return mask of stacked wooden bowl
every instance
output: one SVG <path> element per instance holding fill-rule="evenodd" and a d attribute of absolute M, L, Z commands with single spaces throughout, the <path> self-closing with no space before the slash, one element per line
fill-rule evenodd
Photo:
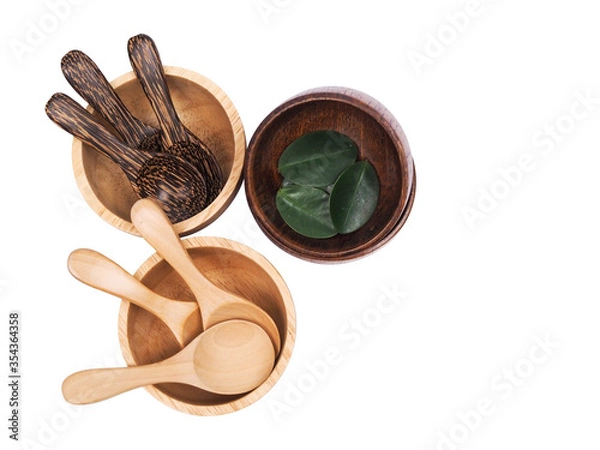
<path fill-rule="evenodd" d="M 244 168 L 245 190 L 250 208 L 258 224 L 269 239 L 282 249 L 293 255 L 310 261 L 327 263 L 347 261 L 366 256 L 390 241 L 403 226 L 411 210 L 415 196 L 416 178 L 414 165 L 408 142 L 402 128 L 390 111 L 377 100 L 357 90 L 337 87 L 324 87 L 310 90 L 299 94 L 281 104 L 266 117 L 253 135 L 248 147 Z M 374 167 L 379 179 L 381 195 L 376 209 L 370 220 L 361 229 L 349 234 L 339 235 L 326 239 L 312 239 L 301 235 L 287 226 L 278 212 L 274 202 L 283 178 L 277 169 L 278 160 L 286 148 L 302 135 L 319 130 L 332 130 L 348 135 L 359 147 L 359 158 L 369 161 Z"/>

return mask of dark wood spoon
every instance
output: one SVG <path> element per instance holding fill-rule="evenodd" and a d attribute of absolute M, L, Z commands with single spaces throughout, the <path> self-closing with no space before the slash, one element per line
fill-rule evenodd
<path fill-rule="evenodd" d="M 191 162 L 205 178 L 208 192 L 208 203 L 212 202 L 218 195 L 222 188 L 223 182 L 221 169 L 214 156 L 202 141 L 187 129 L 181 121 L 174 106 L 167 83 L 162 63 L 155 43 L 150 37 L 144 34 L 140 34 L 129 39 L 128 46 L 129 57 L 133 69 L 157 117 L 162 133 L 163 147 L 170 153 L 176 154 Z"/>
<path fill-rule="evenodd" d="M 176 155 L 161 153 L 151 153 L 129 147 L 113 135 L 90 113 L 66 94 L 58 93 L 53 95 L 46 105 L 46 112 L 50 119 L 70 134 L 92 146 L 119 165 L 131 183 L 134 190 L 140 198 L 150 197 L 158 203 L 173 223 L 184 220 L 200 212 L 206 205 L 206 184 L 201 174 L 189 163 Z"/>
<path fill-rule="evenodd" d="M 90 57 L 80 50 L 73 50 L 64 55 L 61 61 L 61 69 L 66 79 L 76 92 L 108 121 L 120 135 L 128 146 L 155 152 L 163 152 L 160 130 L 144 123 L 132 115 L 99 68 Z"/>

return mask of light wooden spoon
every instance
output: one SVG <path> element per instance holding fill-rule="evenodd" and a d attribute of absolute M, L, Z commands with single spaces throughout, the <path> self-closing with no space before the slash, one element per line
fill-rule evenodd
<path fill-rule="evenodd" d="M 269 337 L 258 325 L 243 320 L 232 320 L 218 324 L 202 333 L 179 352 L 163 361 L 147 365 L 118 368 L 92 369 L 76 372 L 65 379 L 62 386 L 63 397 L 71 404 L 87 404 L 100 401 L 142 386 L 171 382 L 187 384 L 214 393 L 226 395 L 242 394 L 251 391 L 267 379 L 273 368 L 275 356 Z"/>
<path fill-rule="evenodd" d="M 160 295 L 150 289 L 111 259 L 100 253 L 90 249 L 76 249 L 69 255 L 67 265 L 69 272 L 78 280 L 85 284 L 118 297 L 123 298 L 155 315 L 166 324 L 182 347 L 187 344 L 202 332 L 202 324 L 197 302 L 177 301 Z"/>
<path fill-rule="evenodd" d="M 194 263 L 165 214 L 155 202 L 149 199 L 141 199 L 134 204 L 131 211 L 132 222 L 140 234 L 174 269 L 182 278 L 189 287 L 199 304 L 204 330 L 208 329 L 215 324 L 232 319 L 241 319 L 250 321 L 262 327 L 270 337 L 277 354 L 281 347 L 279 331 L 273 319 L 262 309 L 255 304 L 233 293 L 220 289 L 204 276 Z"/>

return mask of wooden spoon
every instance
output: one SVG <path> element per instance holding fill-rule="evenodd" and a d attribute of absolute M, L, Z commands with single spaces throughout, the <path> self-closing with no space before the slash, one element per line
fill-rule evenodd
<path fill-rule="evenodd" d="M 196 302 L 177 301 L 160 295 L 154 292 L 112 260 L 100 253 L 90 249 L 76 249 L 69 255 L 67 265 L 69 272 L 77 279 L 85 284 L 118 297 L 123 298 L 155 315 L 166 324 L 182 347 L 187 344 L 202 332 L 202 327 L 200 313 Z"/>
<path fill-rule="evenodd" d="M 61 69 L 66 79 L 76 92 L 107 120 L 121 136 L 128 146 L 155 152 L 162 152 L 161 134 L 160 130 L 144 123 L 132 115 L 106 78 L 91 58 L 80 50 L 73 50 L 64 55 L 61 61 Z"/>
<path fill-rule="evenodd" d="M 182 278 L 191 290 L 199 304 L 204 330 L 208 329 L 212 326 L 221 322 L 232 319 L 244 319 L 261 326 L 267 333 L 271 339 L 277 354 L 280 349 L 280 338 L 278 329 L 272 318 L 262 309 L 255 304 L 233 293 L 218 288 L 200 272 L 189 255 L 165 214 L 156 203 L 148 199 L 137 200 L 131 211 L 132 222 L 138 231 L 173 268 Z"/>
<path fill-rule="evenodd" d="M 184 383 L 214 393 L 226 395 L 240 394 L 251 391 L 267 379 L 273 368 L 275 356 L 270 340 L 264 331 L 258 325 L 240 320 L 231 320 L 216 325 L 201 334 L 179 352 L 163 361 L 147 365 L 118 368 L 92 369 L 76 372 L 65 379 L 62 385 L 63 396 L 71 404 L 88 404 L 103 400 L 139 387 L 168 382 Z"/>
<path fill-rule="evenodd" d="M 58 93 L 53 95 L 46 105 L 46 112 L 49 118 L 69 133 L 92 146 L 119 165 L 131 183 L 134 190 L 140 198 L 150 197 L 157 201 L 173 223 L 184 220 L 200 212 L 206 205 L 206 185 L 204 179 L 190 163 L 175 155 L 160 153 L 153 154 L 127 146 L 113 135 L 92 115 L 80 105 L 65 94 Z"/>
<path fill-rule="evenodd" d="M 170 153 L 179 155 L 192 163 L 206 179 L 208 194 L 208 203 L 212 202 L 218 195 L 222 188 L 222 173 L 219 164 L 203 142 L 183 125 L 176 111 L 170 94 L 161 60 L 154 41 L 148 36 L 144 34 L 140 34 L 129 39 L 128 44 L 129 57 L 133 69 L 156 115 L 162 132 L 163 146 Z"/>

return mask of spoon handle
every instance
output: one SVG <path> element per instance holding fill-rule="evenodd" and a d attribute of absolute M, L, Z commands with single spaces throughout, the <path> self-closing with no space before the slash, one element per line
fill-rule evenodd
<path fill-rule="evenodd" d="M 132 115 L 106 78 L 91 58 L 80 50 L 72 50 L 61 59 L 61 68 L 65 77 L 74 90 L 107 120 L 119 133 L 128 145 L 134 147 L 139 147 L 141 142 L 153 133 L 158 132 L 152 127 L 145 124 Z"/>
<path fill-rule="evenodd" d="M 93 115 L 67 95 L 62 93 L 55 93 L 46 104 L 46 113 L 51 120 L 70 134 L 94 147 L 100 152 L 111 159 L 121 167 L 131 181 L 135 182 L 137 173 L 145 161 L 141 154 L 124 144 L 107 130 Z"/>
<path fill-rule="evenodd" d="M 155 315 L 165 323 L 172 331 L 181 344 L 182 329 L 191 314 L 199 314 L 197 304 L 190 302 L 180 302 L 166 298 L 157 294 L 112 260 L 100 253 L 90 249 L 76 249 L 69 256 L 67 264 L 69 272 L 78 280 L 85 284 L 115 296 L 123 298 Z"/>
<path fill-rule="evenodd" d="M 168 359 L 161 362 L 149 365 L 114 368 L 91 369 L 73 373 L 64 380 L 62 386 L 62 392 L 66 401 L 73 404 L 89 404 L 108 399 L 136 388 L 164 382 L 175 382 L 181 378 L 180 374 L 189 371 L 189 363 L 182 362 L 170 363 Z"/>
<path fill-rule="evenodd" d="M 179 119 L 170 94 L 161 60 L 156 45 L 150 37 L 144 34 L 140 34 L 129 39 L 128 46 L 129 57 L 133 69 L 155 113 L 161 128 L 163 140 L 166 148 L 170 148 L 177 143 L 188 143 L 189 139 L 187 131 Z"/>
<path fill-rule="evenodd" d="M 144 238 L 175 270 L 189 286 L 199 303 L 205 327 L 210 313 L 214 308 L 212 298 L 222 297 L 226 294 L 213 284 L 198 270 L 168 218 L 162 210 L 154 201 L 147 199 L 140 199 L 134 204 L 131 211 L 132 222 L 138 231 Z"/>
<path fill-rule="evenodd" d="M 247 320 L 261 325 L 270 337 L 277 353 L 280 348 L 280 338 L 278 329 L 274 321 L 265 311 L 248 301 L 219 288 L 204 276 L 194 263 L 168 218 L 158 205 L 150 199 L 140 199 L 132 206 L 131 215 L 132 222 L 138 231 L 144 238 L 173 268 L 181 277 L 195 296 L 199 306 L 202 318 L 202 324 L 205 330 L 217 323 L 230 319 L 234 317 Z"/>

